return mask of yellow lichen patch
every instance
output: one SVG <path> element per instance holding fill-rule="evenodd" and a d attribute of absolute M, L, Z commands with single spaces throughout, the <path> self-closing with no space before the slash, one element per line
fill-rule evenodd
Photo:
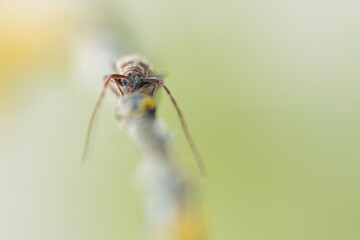
<path fill-rule="evenodd" d="M 142 115 L 146 115 L 150 112 L 148 111 L 152 111 L 156 109 L 156 105 L 154 99 L 152 97 L 148 96 L 141 100 L 139 107 L 136 112 L 137 117 L 144 116 Z"/>
<path fill-rule="evenodd" d="M 204 238 L 205 233 L 204 218 L 200 215 L 202 214 L 196 214 L 196 209 L 195 212 L 193 212 L 187 211 L 183 213 L 178 217 L 174 232 L 178 239 L 185 240 L 199 240 Z"/>

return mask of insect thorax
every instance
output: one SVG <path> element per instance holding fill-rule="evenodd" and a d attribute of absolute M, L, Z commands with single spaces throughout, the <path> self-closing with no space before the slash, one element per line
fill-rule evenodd
<path fill-rule="evenodd" d="M 146 77 L 151 76 L 153 68 L 152 67 L 150 63 L 145 59 L 137 55 L 129 55 L 119 59 L 116 63 L 116 71 L 120 74 L 126 75 L 130 72 L 136 71 L 142 74 L 143 77 Z"/>

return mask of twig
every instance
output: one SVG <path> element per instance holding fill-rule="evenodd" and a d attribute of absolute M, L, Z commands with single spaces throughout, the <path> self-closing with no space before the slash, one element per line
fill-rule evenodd
<path fill-rule="evenodd" d="M 156 117 L 156 105 L 154 99 L 146 94 L 139 92 L 124 97 L 117 107 L 117 117 L 126 123 L 129 133 L 131 137 L 142 153 L 142 160 L 139 165 L 139 176 L 145 187 L 145 202 L 146 232 L 146 239 L 167 240 L 195 240 L 204 239 L 204 219 L 200 207 L 200 203 L 194 182 L 188 173 L 174 161 L 169 153 L 169 137 L 164 126 Z"/>

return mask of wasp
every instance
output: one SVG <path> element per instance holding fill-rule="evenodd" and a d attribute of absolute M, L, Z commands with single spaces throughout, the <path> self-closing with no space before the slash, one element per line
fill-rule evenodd
<path fill-rule="evenodd" d="M 104 77 L 104 86 L 100 96 L 96 104 L 92 114 L 88 128 L 82 162 L 83 163 L 87 160 L 89 153 L 89 147 L 94 134 L 95 127 L 101 106 L 104 100 L 105 94 L 108 87 L 121 99 L 125 96 L 130 95 L 136 92 L 141 92 L 153 97 L 162 86 L 170 98 L 177 112 L 184 132 L 191 149 L 196 159 L 201 175 L 205 178 L 206 173 L 204 164 L 191 135 L 181 111 L 178 105 L 170 91 L 164 83 L 162 79 L 162 75 L 155 75 L 153 71 L 153 66 L 145 59 L 137 55 L 129 55 L 118 60 L 115 64 L 114 68 L 116 73 Z"/>

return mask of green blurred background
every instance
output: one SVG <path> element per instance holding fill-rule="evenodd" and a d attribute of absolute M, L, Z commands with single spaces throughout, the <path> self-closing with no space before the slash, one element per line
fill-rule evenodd
<path fill-rule="evenodd" d="M 360 147 L 360 90 L 360 28 L 359 1 L 287 1 L 283 0 L 261 1 L 195 1 L 99 1 L 81 1 L 1 0 L 0 8 L 0 239 L 90 239 L 140 239 L 143 224 L 141 195 L 136 178 L 137 165 L 140 155 L 123 128 L 119 130 L 114 117 L 114 100 L 109 94 L 99 122 L 93 160 L 86 168 L 79 167 L 88 122 L 102 85 L 101 77 L 109 72 L 110 63 L 124 53 L 136 52 L 146 56 L 154 63 L 156 69 L 168 73 L 166 81 L 184 113 L 207 167 L 208 179 L 201 186 L 210 239 L 260 239 L 360 239 Z M 162 93 L 158 113 L 174 134 L 174 152 L 197 174 L 195 161 L 183 135 L 176 113 L 167 96 Z"/>

